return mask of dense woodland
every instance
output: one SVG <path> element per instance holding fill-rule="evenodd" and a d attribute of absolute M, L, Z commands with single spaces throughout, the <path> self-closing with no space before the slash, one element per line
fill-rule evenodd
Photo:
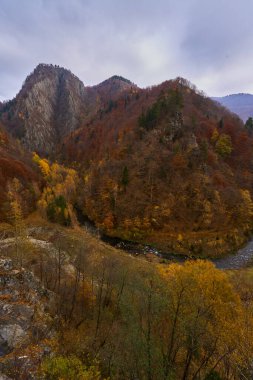
<path fill-rule="evenodd" d="M 237 248 L 247 240 L 252 227 L 253 208 L 252 199 L 252 127 L 249 120 L 245 125 L 238 117 L 207 97 L 186 80 L 178 78 L 147 89 L 140 89 L 132 83 L 119 76 L 115 76 L 94 87 L 86 87 L 67 70 L 49 65 L 39 65 L 27 79 L 21 91 L 13 101 L 2 105 L 1 116 L 6 130 L 16 137 L 20 138 L 24 145 L 48 161 L 48 165 L 61 165 L 76 171 L 74 182 L 80 184 L 71 199 L 61 198 L 62 206 L 80 209 L 106 234 L 153 245 L 162 250 L 202 257 L 217 256 Z M 39 185 L 51 188 L 61 180 L 61 176 L 53 178 L 42 173 L 43 181 Z M 46 201 L 45 191 L 41 187 L 43 195 L 39 205 Z"/>
<path fill-rule="evenodd" d="M 245 124 L 236 116 L 207 97 L 184 79 L 178 78 L 147 89 L 142 89 L 121 77 L 115 76 L 97 86 L 87 88 L 67 70 L 41 64 L 29 77 L 15 100 L 0 106 L 2 124 L 0 131 L 0 197 L 1 219 L 0 230 L 1 244 L 7 244 L 0 254 L 11 258 L 17 267 L 32 271 L 51 295 L 52 302 L 48 304 L 46 321 L 40 316 L 47 329 L 47 335 L 36 332 L 25 342 L 0 360 L 0 370 L 12 378 L 20 380 L 38 378 L 51 380 L 64 379 L 96 380 L 105 379 L 175 380 L 248 379 L 252 378 L 253 334 L 252 268 L 236 271 L 221 271 L 204 258 L 221 255 L 239 247 L 248 239 L 252 231 L 253 213 L 253 152 L 252 119 Z M 90 219 L 100 231 L 109 235 L 152 245 L 168 252 L 182 253 L 198 259 L 179 264 L 153 258 L 133 257 L 102 242 L 78 224 L 77 211 Z M 21 352 L 29 361 L 29 366 L 21 366 L 16 359 Z M 55 99 L 52 105 L 47 89 L 52 79 Z M 44 136 L 36 126 L 40 119 L 48 127 Z M 49 150 L 42 149 L 51 137 Z M 1 300 L 8 303 L 8 296 L 1 294 Z M 72 119 L 76 128 L 67 128 Z M 68 117 L 74 109 L 76 113 L 74 119 Z M 84 97 L 75 102 L 75 95 Z"/>
<path fill-rule="evenodd" d="M 144 242 L 148 242 L 163 249 L 199 255 L 218 255 L 243 243 L 252 227 L 252 134 L 243 124 L 237 116 L 230 113 L 200 93 L 189 83 L 181 78 L 147 90 L 132 90 L 119 98 L 110 111 L 101 111 L 99 118 L 86 127 L 78 130 L 65 141 L 63 148 L 64 156 L 78 168 L 84 170 L 85 183 L 82 210 L 101 228 L 113 235 Z"/>
<path fill-rule="evenodd" d="M 50 338 L 37 333 L 16 350 L 0 360 L 0 368 L 13 379 L 29 379 L 32 373 L 47 379 L 90 379 L 154 379 L 251 379 L 253 348 L 252 344 L 253 318 L 252 270 L 226 272 L 216 269 L 212 263 L 202 260 L 188 261 L 184 264 L 151 263 L 141 259 L 135 259 L 102 243 L 83 230 L 66 228 L 31 218 L 24 222 L 15 189 L 9 193 L 12 209 L 12 225 L 15 244 L 9 247 L 5 254 L 13 259 L 18 267 L 23 266 L 32 270 L 46 288 L 50 290 L 54 301 L 47 306 L 48 314 L 45 322 L 43 315 L 38 316 L 47 326 L 47 331 L 54 331 Z M 34 245 L 27 237 L 27 228 L 33 228 L 33 239 L 43 239 L 51 245 L 47 251 Z M 21 366 L 15 357 L 25 355 L 29 361 L 29 366 Z"/>

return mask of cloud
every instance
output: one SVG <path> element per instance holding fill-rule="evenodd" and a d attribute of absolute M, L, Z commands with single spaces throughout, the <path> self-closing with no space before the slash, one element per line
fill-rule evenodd
<path fill-rule="evenodd" d="M 86 84 L 96 84 L 114 74 L 123 75 L 142 87 L 159 83 L 164 80 L 180 76 L 184 76 L 210 95 L 220 95 L 245 91 L 253 93 L 253 78 L 251 71 L 253 55 L 250 51 L 253 41 L 251 15 L 253 11 L 253 4 L 252 0 L 161 0 L 130 0 L 126 1 L 112 0 L 1 0 L 0 13 L 0 99 L 7 99 L 15 96 L 25 78 L 39 62 L 58 64 L 71 70 Z"/>

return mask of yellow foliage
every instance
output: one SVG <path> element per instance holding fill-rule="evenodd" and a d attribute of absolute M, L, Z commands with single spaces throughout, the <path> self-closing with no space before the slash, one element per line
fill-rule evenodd
<path fill-rule="evenodd" d="M 46 159 L 42 159 L 39 161 L 39 165 L 42 173 L 45 178 L 47 178 L 49 176 L 50 172 L 50 167 L 48 161 Z"/>
<path fill-rule="evenodd" d="M 210 202 L 209 201 L 205 199 L 203 202 L 203 207 L 204 209 L 203 220 L 204 218 L 203 223 L 207 226 L 209 226 L 211 224 L 213 215 L 212 211 L 212 207 Z"/>
<path fill-rule="evenodd" d="M 217 153 L 221 155 L 219 156 L 225 157 L 230 155 L 233 149 L 232 143 L 230 135 L 225 134 L 221 134 L 218 139 L 215 146 L 216 150 Z"/>
<path fill-rule="evenodd" d="M 79 179 L 77 174 L 74 169 L 64 167 L 64 166 L 57 163 L 54 163 L 50 166 L 49 162 L 45 159 L 42 159 L 34 152 L 33 159 L 39 166 L 43 175 L 47 182 L 47 185 L 44 189 L 41 198 L 38 203 L 38 207 L 43 217 L 48 216 L 47 210 L 50 205 L 50 211 L 51 219 L 55 218 L 54 217 L 54 212 L 58 216 L 62 215 L 66 220 L 74 216 L 72 212 L 70 213 L 71 206 L 76 200 L 76 190 L 78 185 Z M 63 204 L 66 202 L 66 206 L 60 206 L 56 207 L 55 201 L 58 202 L 61 197 Z M 62 216 L 59 218 L 62 220 Z"/>
<path fill-rule="evenodd" d="M 62 194 L 64 194 L 65 190 L 64 188 L 64 184 L 60 183 L 56 183 L 54 187 L 53 188 L 55 195 L 58 196 Z"/>
<path fill-rule="evenodd" d="M 86 174 L 83 179 L 84 179 L 84 183 L 88 183 L 90 176 L 90 174 Z"/>
<path fill-rule="evenodd" d="M 178 234 L 177 240 L 180 241 L 184 240 L 183 239 L 183 238 L 182 234 Z"/>
<path fill-rule="evenodd" d="M 240 191 L 244 205 L 245 205 L 245 210 L 247 210 L 247 212 L 248 216 L 252 217 L 253 215 L 253 204 L 249 190 L 243 190 L 241 189 Z"/>
<path fill-rule="evenodd" d="M 37 153 L 35 152 L 33 152 L 33 160 L 36 164 L 40 164 L 39 163 L 41 159 Z"/>
<path fill-rule="evenodd" d="M 69 213 L 67 209 L 65 207 L 64 212 L 64 216 L 66 220 L 69 216 Z"/>
<path fill-rule="evenodd" d="M 253 354 L 253 345 L 247 342 L 252 341 L 253 323 L 252 317 L 246 324 L 244 318 L 245 312 L 242 303 L 239 297 L 235 292 L 226 273 L 217 269 L 211 262 L 200 260 L 188 261 L 183 265 L 177 264 L 172 264 L 168 266 L 159 267 L 159 272 L 167 285 L 168 291 L 168 298 L 172 304 L 171 308 L 169 318 L 167 323 L 171 323 L 170 328 L 174 329 L 173 333 L 177 343 L 181 350 L 177 352 L 178 360 L 184 360 L 190 350 L 198 350 L 199 355 L 192 359 L 192 367 L 197 368 L 207 353 L 205 350 L 213 351 L 212 356 L 209 360 L 211 367 L 226 351 L 226 363 L 230 362 L 230 364 L 236 371 L 236 367 L 243 365 L 244 357 L 242 353 L 247 348 L 249 356 Z M 171 342 L 173 350 L 175 342 Z M 251 339 L 246 335 L 250 333 Z M 219 365 L 222 366 L 222 360 Z"/>
<path fill-rule="evenodd" d="M 15 226 L 20 224 L 23 218 L 23 216 L 21 202 L 19 195 L 21 188 L 21 184 L 18 179 L 14 178 L 8 185 L 8 197 L 10 205 L 10 219 L 11 221 Z"/>
<path fill-rule="evenodd" d="M 211 137 L 211 141 L 212 143 L 216 143 L 219 137 L 219 133 L 216 127 L 213 132 Z"/>
<path fill-rule="evenodd" d="M 38 208 L 40 211 L 44 211 L 46 209 L 47 205 L 47 203 L 45 199 L 43 198 L 39 200 L 38 200 L 37 204 Z"/>

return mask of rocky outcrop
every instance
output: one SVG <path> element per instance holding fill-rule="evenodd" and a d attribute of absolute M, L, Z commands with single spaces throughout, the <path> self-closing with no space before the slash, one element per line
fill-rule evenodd
<path fill-rule="evenodd" d="M 82 119 L 88 111 L 88 104 L 87 91 L 81 81 L 69 71 L 63 68 L 51 65 L 39 64 L 32 74 L 28 76 L 21 90 L 15 99 L 5 106 L 5 120 L 10 130 L 16 137 L 20 138 L 24 145 L 30 150 L 34 150 L 48 154 L 53 152 L 56 143 L 67 134 L 79 127 Z"/>
<path fill-rule="evenodd" d="M 13 378 L 13 371 L 20 366 L 24 369 L 30 368 L 28 372 L 32 373 L 34 367 L 48 348 L 43 340 L 52 336 L 51 323 L 49 312 L 53 299 L 52 293 L 42 287 L 40 283 L 31 272 L 21 269 L 14 268 L 11 259 L 0 258 L 0 379 L 1 377 L 1 372 Z M 34 377 L 22 377 L 27 379 Z M 14 377 L 15 379 L 20 377 Z"/>

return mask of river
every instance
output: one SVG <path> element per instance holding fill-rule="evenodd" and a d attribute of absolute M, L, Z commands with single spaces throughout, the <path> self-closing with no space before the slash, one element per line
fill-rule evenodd
<path fill-rule="evenodd" d="M 153 254 L 163 259 L 170 260 L 176 262 L 183 262 L 189 258 L 188 256 L 184 256 L 180 254 L 162 252 L 148 245 L 141 245 L 137 243 L 124 241 L 120 239 L 116 238 L 111 238 L 105 235 L 101 235 L 101 240 L 117 248 L 124 250 L 133 255 L 140 255 Z M 234 253 L 228 254 L 222 257 L 214 259 L 209 259 L 214 263 L 217 268 L 222 269 L 237 269 L 249 266 L 253 263 L 253 240 L 250 240 L 245 246 Z"/>
<path fill-rule="evenodd" d="M 134 256 L 152 254 L 162 259 L 170 260 L 176 262 L 183 262 L 189 258 L 188 256 L 184 256 L 180 254 L 172 253 L 168 253 L 160 251 L 153 247 L 148 245 L 139 244 L 135 242 L 123 240 L 119 238 L 114 237 L 110 237 L 100 232 L 89 219 L 83 216 L 81 218 L 79 213 L 79 221 L 88 231 L 97 236 L 103 241 L 108 244 L 117 248 L 125 251 Z M 253 265 L 253 238 L 243 247 L 234 253 L 228 254 L 222 257 L 214 259 L 209 259 L 220 269 L 238 269 Z"/>
<path fill-rule="evenodd" d="M 222 269 L 238 269 L 249 266 L 253 265 L 253 240 L 250 240 L 245 246 L 234 253 L 232 253 L 220 258 L 212 260 L 215 264 L 217 268 Z"/>

